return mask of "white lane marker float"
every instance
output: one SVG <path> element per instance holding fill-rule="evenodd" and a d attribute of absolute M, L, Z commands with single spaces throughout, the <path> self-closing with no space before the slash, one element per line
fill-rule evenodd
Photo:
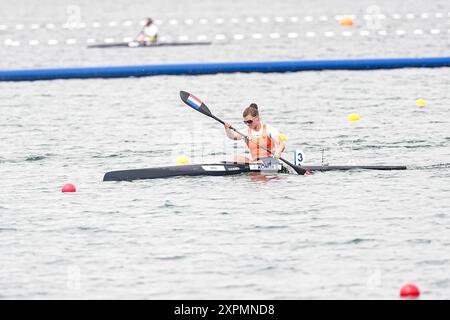
<path fill-rule="evenodd" d="M 243 40 L 247 38 L 251 38 L 257 40 L 263 39 L 265 35 L 258 33 L 254 33 L 249 35 L 241 34 L 235 34 L 230 37 L 236 40 Z M 290 32 L 286 34 L 274 33 L 267 34 L 268 38 L 275 39 L 283 38 L 285 36 L 290 39 L 297 38 L 300 36 L 297 32 Z M 49 40 L 43 43 L 53 46 L 57 45 L 61 43 L 65 43 L 69 45 L 73 45 L 79 42 L 77 39 L 72 38 L 60 42 L 54 39 Z M 416 29 L 410 32 L 415 35 L 422 35 L 426 33 L 434 35 L 438 35 L 445 31 L 438 29 L 432 29 L 428 31 L 425 31 L 421 29 Z M 14 41 L 11 39 L 7 39 L 3 42 L 5 46 L 19 46 L 21 45 L 20 41 Z M 401 37 L 406 35 L 409 32 L 399 29 L 391 34 Z M 322 35 L 328 38 L 334 37 L 337 35 L 332 31 L 325 31 Z M 39 40 L 29 40 L 27 45 L 34 46 L 42 44 Z M 367 30 L 362 30 L 357 33 L 362 36 L 369 36 L 373 33 Z M 217 40 L 223 40 L 227 39 L 227 36 L 223 34 L 218 34 L 213 37 Z M 304 34 L 307 38 L 312 38 L 319 35 L 315 32 L 308 32 Z M 345 31 L 340 34 L 345 37 L 350 37 L 354 35 L 354 33 L 350 31 Z M 192 37 L 202 41 L 208 39 L 208 35 L 199 35 L 196 37 Z M 375 33 L 381 36 L 387 36 L 388 34 L 386 30 L 379 30 Z M 177 37 L 181 41 L 187 41 L 191 38 L 186 35 L 182 35 Z M 85 41 L 88 44 L 92 44 L 97 43 L 97 39 L 90 38 Z M 112 43 L 116 40 L 113 38 L 106 38 L 102 40 L 105 43 Z M 123 42 L 129 42 L 133 41 L 133 38 L 129 37 L 123 38 Z M 161 42 L 171 38 L 161 37 Z M 450 34 L 450 29 L 446 32 Z"/>
<path fill-rule="evenodd" d="M 226 40 L 226 36 L 222 34 L 219 34 L 215 36 L 215 39 L 218 40 Z"/>

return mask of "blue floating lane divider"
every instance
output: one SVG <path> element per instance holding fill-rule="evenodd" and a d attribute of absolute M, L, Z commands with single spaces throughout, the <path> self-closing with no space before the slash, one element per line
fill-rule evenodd
<path fill-rule="evenodd" d="M 239 62 L 197 63 L 146 65 L 123 66 L 91 67 L 58 68 L 19 70 L 0 70 L 0 81 L 29 81 L 42 80 L 65 79 L 108 78 L 136 77 L 166 75 L 196 75 L 226 73 L 249 72 L 272 73 L 329 70 L 363 70 L 409 68 L 419 68 L 450 67 L 450 57 L 425 57 L 423 58 L 391 58 L 357 59 L 327 60 L 305 60 L 283 61 Z"/>

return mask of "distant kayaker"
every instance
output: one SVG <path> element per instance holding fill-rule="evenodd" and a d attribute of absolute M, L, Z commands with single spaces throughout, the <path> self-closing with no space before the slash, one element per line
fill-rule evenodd
<path fill-rule="evenodd" d="M 268 124 L 261 122 L 257 104 L 251 103 L 243 112 L 243 117 L 244 123 L 248 126 L 247 135 L 250 139 L 245 141 L 250 152 L 252 159 L 242 155 L 235 155 L 234 160 L 236 162 L 243 162 L 247 163 L 252 162 L 256 162 L 263 163 L 268 165 L 277 164 L 280 157 L 285 149 L 285 143 L 281 140 L 280 135 L 278 130 Z M 244 138 L 230 129 L 231 124 L 225 121 L 225 132 L 229 139 L 236 140 L 240 140 Z M 273 155 L 260 147 L 258 146 L 262 146 L 267 149 L 272 151 Z"/>
<path fill-rule="evenodd" d="M 150 18 L 147 18 L 146 23 L 144 27 L 141 32 L 140 32 L 136 38 L 136 41 L 140 43 L 141 44 L 150 44 L 155 43 L 157 42 L 158 34 L 158 28 L 153 22 L 152 18 L 148 17 Z"/>

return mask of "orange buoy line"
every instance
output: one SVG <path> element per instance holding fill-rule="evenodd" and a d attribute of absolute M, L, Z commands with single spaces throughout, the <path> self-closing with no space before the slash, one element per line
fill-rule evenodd
<path fill-rule="evenodd" d="M 353 26 L 354 22 L 353 24 L 353 19 L 351 18 L 344 18 L 340 20 L 339 23 L 342 26 Z"/>

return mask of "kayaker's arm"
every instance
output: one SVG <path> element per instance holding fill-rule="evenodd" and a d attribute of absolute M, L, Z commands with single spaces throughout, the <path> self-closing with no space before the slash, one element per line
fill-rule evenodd
<path fill-rule="evenodd" d="M 285 145 L 284 140 L 283 142 L 278 134 L 277 136 L 273 137 L 273 140 L 275 144 L 275 150 L 274 157 L 277 159 L 279 159 L 284 151 L 285 149 Z"/>
<path fill-rule="evenodd" d="M 240 135 L 236 133 L 230 129 L 231 125 L 230 123 L 226 122 L 225 122 L 224 126 L 226 134 L 229 139 L 236 140 L 240 140 L 244 138 Z"/>

